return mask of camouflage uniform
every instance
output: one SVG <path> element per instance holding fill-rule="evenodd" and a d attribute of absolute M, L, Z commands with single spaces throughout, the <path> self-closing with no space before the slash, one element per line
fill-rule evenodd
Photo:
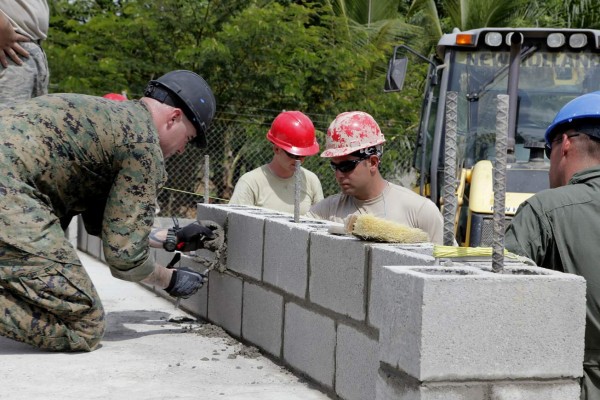
<path fill-rule="evenodd" d="M 93 350 L 100 340 L 105 326 L 102 305 L 90 280 L 62 229 L 73 216 L 80 214 L 88 233 L 101 236 L 105 258 L 114 277 L 137 282 L 149 275 L 154 267 L 148 251 L 148 237 L 153 223 L 157 191 L 166 181 L 163 156 L 158 141 L 158 134 L 149 112 L 141 101 L 117 102 L 90 96 L 71 94 L 41 96 L 0 111 L 0 254 L 0 308 L 4 310 L 0 318 L 0 334 L 40 347 L 60 351 Z"/>

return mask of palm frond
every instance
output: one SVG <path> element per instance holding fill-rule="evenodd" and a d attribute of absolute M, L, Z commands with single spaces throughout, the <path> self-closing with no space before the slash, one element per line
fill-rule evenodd
<path fill-rule="evenodd" d="M 431 35 L 435 36 L 439 39 L 443 35 L 440 19 L 436 5 L 435 0 L 413 0 L 408 12 L 407 17 L 408 18 L 412 17 L 420 13 L 428 23 L 428 27 L 424 27 L 426 31 L 429 31 Z"/>

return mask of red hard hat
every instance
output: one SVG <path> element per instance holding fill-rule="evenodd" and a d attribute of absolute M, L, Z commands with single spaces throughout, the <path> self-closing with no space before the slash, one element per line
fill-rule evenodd
<path fill-rule="evenodd" d="M 314 125 L 308 116 L 299 111 L 284 111 L 275 118 L 267 135 L 267 139 L 284 150 L 292 154 L 299 156 L 308 156 L 316 154 L 319 150 L 319 146 L 316 140 Z"/>
<path fill-rule="evenodd" d="M 321 157 L 338 157 L 347 155 L 359 150 L 379 145 L 386 141 L 377 123 L 371 115 L 365 112 L 358 111 L 340 113 L 331 124 L 326 135 L 326 149 L 321 155 Z"/>
<path fill-rule="evenodd" d="M 126 101 L 128 100 L 127 97 L 121 94 L 115 93 L 108 93 L 103 96 L 103 98 L 116 101 Z"/>

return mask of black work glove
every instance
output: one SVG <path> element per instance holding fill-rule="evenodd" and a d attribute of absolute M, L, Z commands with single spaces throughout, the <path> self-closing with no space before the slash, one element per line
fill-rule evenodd
<path fill-rule="evenodd" d="M 225 235 L 224 229 L 220 225 L 213 221 L 209 220 L 200 220 L 200 224 L 211 230 L 213 236 L 210 238 L 206 238 L 203 243 L 203 248 L 214 252 L 218 250 L 222 249 L 224 241 Z"/>
<path fill-rule="evenodd" d="M 169 285 L 165 290 L 170 296 L 175 297 L 188 298 L 197 292 L 207 280 L 207 276 L 185 267 L 181 267 L 173 270 L 173 273 Z"/>
<path fill-rule="evenodd" d="M 176 248 L 178 251 L 185 252 L 193 251 L 199 249 L 204 248 L 204 243 L 215 238 L 213 230 L 196 221 L 176 231 L 175 233 L 177 241 Z"/>

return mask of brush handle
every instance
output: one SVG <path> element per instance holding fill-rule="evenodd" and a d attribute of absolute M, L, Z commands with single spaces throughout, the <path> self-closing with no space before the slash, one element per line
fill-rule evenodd
<path fill-rule="evenodd" d="M 354 232 L 355 223 L 356 223 L 358 216 L 359 215 L 354 214 L 350 214 L 352 215 L 347 216 L 344 221 L 345 229 L 346 233 L 351 234 Z"/>

